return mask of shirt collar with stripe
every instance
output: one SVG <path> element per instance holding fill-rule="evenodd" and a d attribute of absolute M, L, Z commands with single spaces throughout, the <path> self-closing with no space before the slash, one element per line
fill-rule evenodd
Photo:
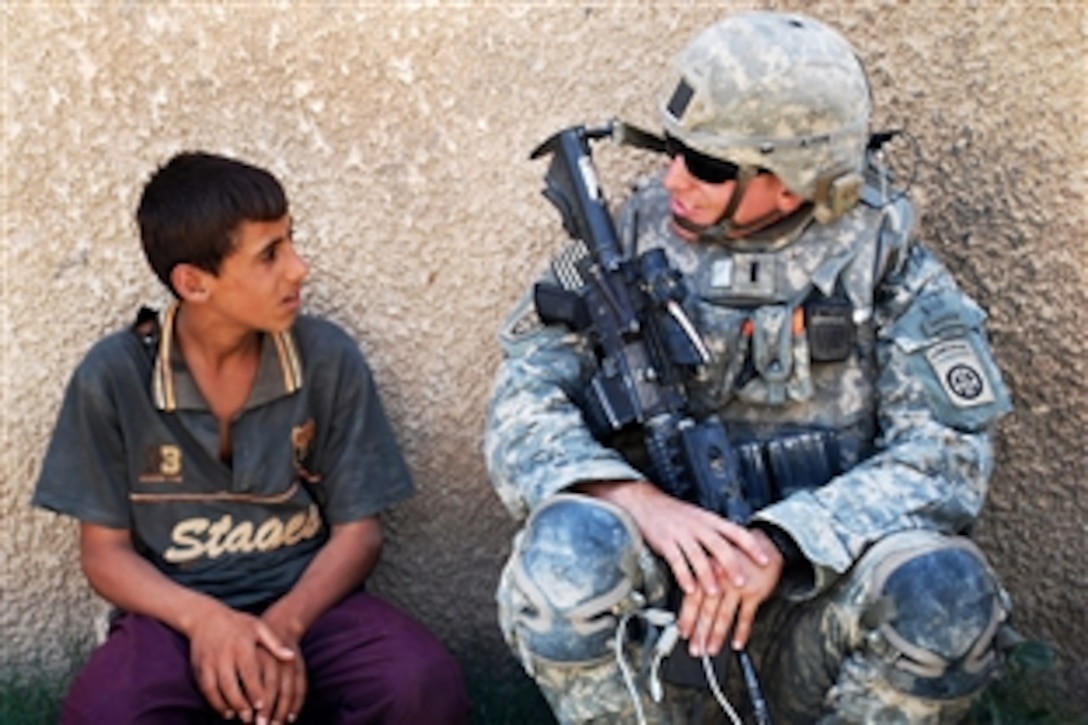
<path fill-rule="evenodd" d="M 179 409 L 208 410 L 208 406 L 176 345 L 174 331 L 179 303 L 173 302 L 161 314 L 159 343 L 152 380 L 152 396 L 156 407 L 165 412 L 172 412 Z M 260 355 L 257 376 L 244 408 L 250 409 L 280 397 L 292 394 L 302 387 L 302 367 L 294 336 L 289 329 L 281 332 L 263 333 L 261 338 Z"/>

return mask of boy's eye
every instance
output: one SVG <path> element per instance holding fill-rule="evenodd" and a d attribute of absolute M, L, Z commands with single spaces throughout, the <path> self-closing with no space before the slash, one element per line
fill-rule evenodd
<path fill-rule="evenodd" d="M 274 261 L 277 255 L 279 244 L 273 244 L 264 248 L 261 253 L 261 260 L 268 262 Z"/>

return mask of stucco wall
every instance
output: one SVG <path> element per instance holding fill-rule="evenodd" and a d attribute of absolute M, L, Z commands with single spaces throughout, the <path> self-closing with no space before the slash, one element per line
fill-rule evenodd
<path fill-rule="evenodd" d="M 33 4 L 12 0 L 3 6 L 3 246 L 0 495 L 0 679 L 36 663 L 59 671 L 75 655 L 96 606 L 78 570 L 72 524 L 27 506 L 67 376 L 94 339 L 128 321 L 140 304 L 167 300 L 141 259 L 132 214 L 140 185 L 154 167 L 178 150 L 200 148 L 237 155 L 274 170 L 290 193 L 304 253 L 313 265 L 305 305 L 340 322 L 356 336 L 370 359 L 421 493 L 387 519 L 388 547 L 374 585 L 430 624 L 464 662 L 474 682 L 517 679 L 494 625 L 493 586 L 514 530 L 487 483 L 479 449 L 485 403 L 497 355 L 492 339 L 503 314 L 563 239 L 553 209 L 538 195 L 543 165 L 526 160 L 533 145 L 562 126 L 620 116 L 655 128 L 653 107 L 663 65 L 693 33 L 739 3 L 584 3 L 381 6 L 369 3 Z M 978 535 L 1017 602 L 1016 620 L 1025 633 L 1060 645 L 1071 680 L 1085 693 L 1088 674 L 1075 660 L 1088 649 L 1088 496 L 1086 492 L 1085 293 L 1085 21 L 1082 3 L 829 1 L 779 3 L 821 16 L 852 38 L 872 76 L 879 126 L 905 126 L 922 149 L 914 195 L 923 210 L 920 231 L 991 314 L 990 331 L 1018 409 L 1001 427 L 999 469 Z M 605 148 L 598 155 L 612 193 L 647 159 Z"/>

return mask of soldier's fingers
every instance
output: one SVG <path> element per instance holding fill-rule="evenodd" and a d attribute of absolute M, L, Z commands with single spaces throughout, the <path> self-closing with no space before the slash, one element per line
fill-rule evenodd
<path fill-rule="evenodd" d="M 740 650 L 746 647 L 752 631 L 758 607 L 758 603 L 750 598 L 742 600 L 736 616 L 736 625 L 734 629 L 731 645 L 734 650 Z"/>
<path fill-rule="evenodd" d="M 722 648 L 729 632 L 733 627 L 740 601 L 740 593 L 730 588 L 720 600 L 715 611 L 707 613 L 708 634 L 704 646 L 704 651 L 715 656 Z"/>
<path fill-rule="evenodd" d="M 722 588 L 719 583 L 719 578 L 723 578 L 728 582 L 727 587 L 742 588 L 746 582 L 744 563 L 742 557 L 727 539 L 714 532 L 701 539 L 701 551 L 708 567 L 706 575 L 711 584 L 709 586 L 701 576 L 699 580 L 709 593 L 714 593 Z"/>
<path fill-rule="evenodd" d="M 701 590 L 697 589 L 691 594 L 685 595 L 682 600 L 680 609 L 677 616 L 677 628 L 682 638 L 687 639 L 691 638 L 699 618 L 704 598 L 704 594 Z"/>
<path fill-rule="evenodd" d="M 728 541 L 730 545 L 738 549 L 754 562 L 761 566 L 765 566 L 770 563 L 771 559 L 761 540 L 746 528 L 725 519 L 719 519 L 716 528 L 719 534 Z"/>
<path fill-rule="evenodd" d="M 686 556 L 678 543 L 673 542 L 668 548 L 663 548 L 659 553 L 668 565 L 680 589 L 686 594 L 690 594 L 698 588 Z"/>
<path fill-rule="evenodd" d="M 718 579 L 715 573 L 715 568 L 712 564 L 712 559 L 729 556 L 728 548 L 720 539 L 716 542 L 712 541 L 704 543 L 701 539 L 695 538 L 681 545 L 686 562 L 698 586 L 710 595 L 717 594 L 720 590 Z M 721 551 L 711 550 L 707 544 L 719 543 Z M 729 573 L 729 566 L 723 563 L 723 568 Z"/>

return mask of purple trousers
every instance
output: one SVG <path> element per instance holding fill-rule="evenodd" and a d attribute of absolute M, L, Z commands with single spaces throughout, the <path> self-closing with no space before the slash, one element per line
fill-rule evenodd
<path fill-rule="evenodd" d="M 405 613 L 366 592 L 357 592 L 344 599 L 315 622 L 300 643 L 308 674 L 308 696 L 297 723 L 311 725 L 401 723 L 409 725 L 424 723 L 459 725 L 468 722 L 469 705 L 459 665 L 431 633 Z M 112 624 L 107 641 L 95 651 L 74 682 L 64 703 L 61 725 L 183 725 L 225 722 L 207 703 L 194 678 L 189 659 L 188 639 L 154 619 L 124 613 Z"/>

